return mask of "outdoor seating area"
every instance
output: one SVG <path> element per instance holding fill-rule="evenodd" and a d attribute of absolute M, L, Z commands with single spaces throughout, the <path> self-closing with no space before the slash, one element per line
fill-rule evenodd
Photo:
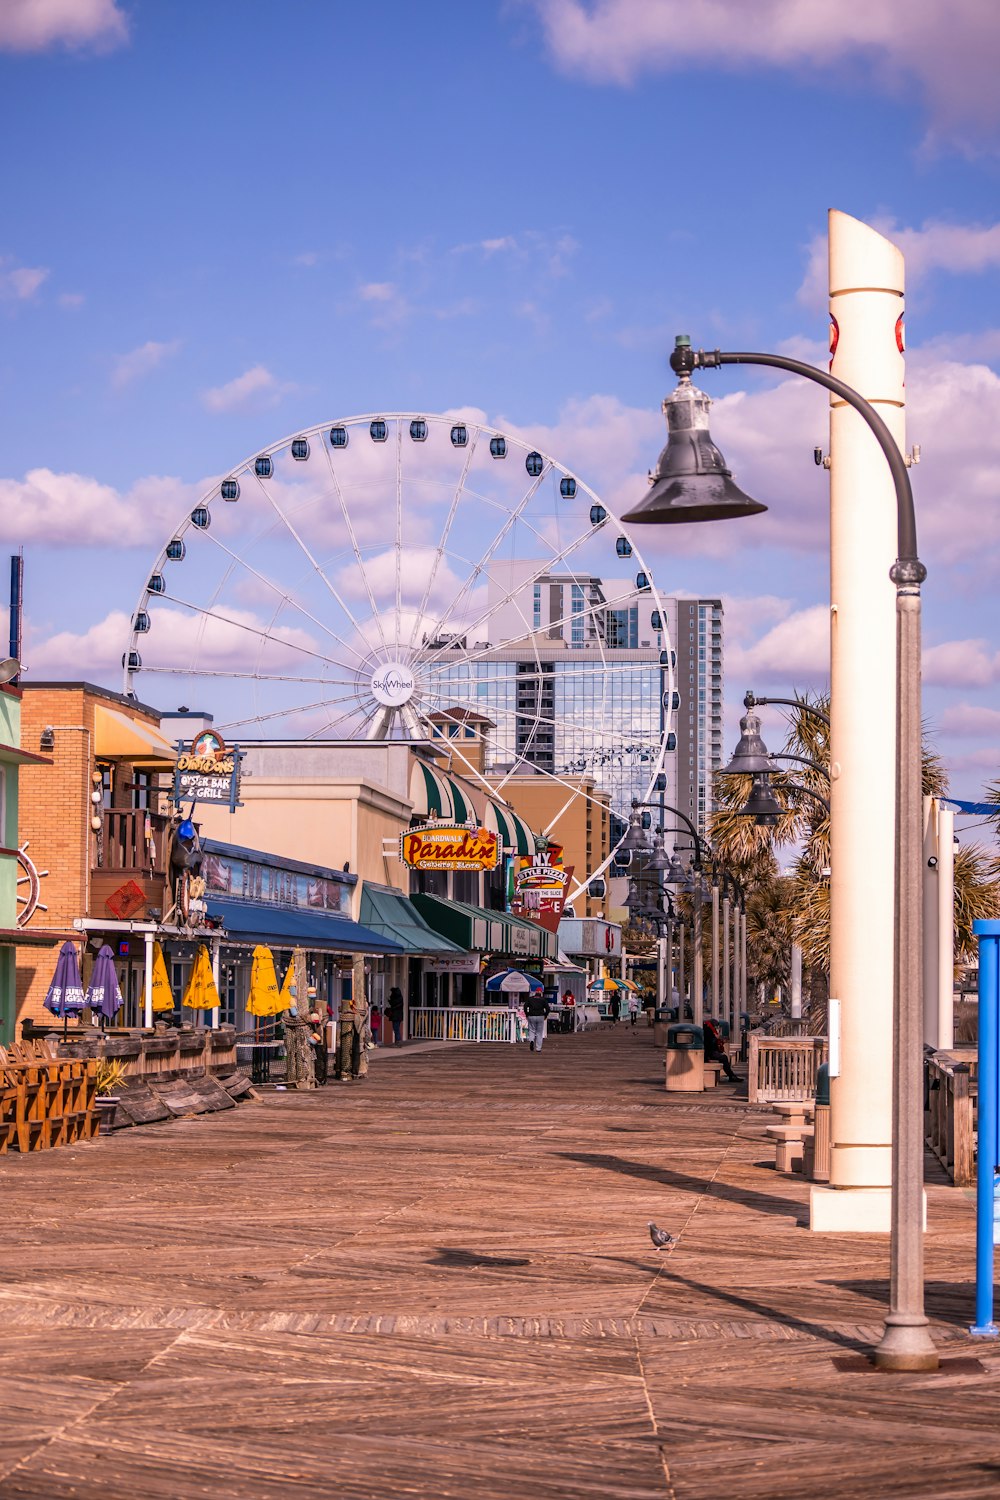
<path fill-rule="evenodd" d="M 10 1048 L 0 1048 L 0 1154 L 13 1150 L 24 1153 L 69 1145 L 92 1138 L 98 1127 L 98 1116 L 95 1110 L 97 1063 L 93 1058 L 60 1058 L 56 1046 L 50 1041 L 15 1043 Z"/>

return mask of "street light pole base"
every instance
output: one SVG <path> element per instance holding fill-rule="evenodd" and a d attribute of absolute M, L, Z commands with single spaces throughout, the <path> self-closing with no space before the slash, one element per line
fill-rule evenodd
<path fill-rule="evenodd" d="M 940 1361 L 938 1351 L 930 1335 L 928 1319 L 921 1317 L 914 1317 L 903 1314 L 889 1314 L 882 1340 L 873 1352 L 875 1368 L 889 1372 L 931 1372 L 939 1369 Z"/>

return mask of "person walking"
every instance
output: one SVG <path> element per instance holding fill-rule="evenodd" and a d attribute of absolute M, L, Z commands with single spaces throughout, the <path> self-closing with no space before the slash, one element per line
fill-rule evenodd
<path fill-rule="evenodd" d="M 397 986 L 393 986 L 390 990 L 388 1001 L 388 1013 L 392 1028 L 394 1045 L 400 1045 L 402 1040 L 401 1031 L 405 1008 L 404 998 L 401 989 Z"/>
<path fill-rule="evenodd" d="M 617 1025 L 621 1011 L 621 1001 L 619 993 L 616 991 L 611 994 L 609 1002 L 609 1012 L 613 1025 Z"/>
<path fill-rule="evenodd" d="M 637 991 L 630 991 L 628 997 L 628 1011 L 631 1028 L 636 1026 L 640 1007 L 640 997 Z"/>
<path fill-rule="evenodd" d="M 546 1018 L 550 1010 L 550 1004 L 542 991 L 527 994 L 524 1003 L 524 1008 L 527 1019 L 530 1051 L 539 1052 L 542 1048 L 545 1035 Z"/>

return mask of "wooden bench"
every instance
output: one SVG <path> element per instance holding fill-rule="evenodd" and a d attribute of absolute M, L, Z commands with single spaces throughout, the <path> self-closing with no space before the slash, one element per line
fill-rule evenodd
<path fill-rule="evenodd" d="M 705 1089 L 713 1088 L 717 1086 L 723 1069 L 721 1063 L 717 1061 L 706 1061 L 703 1064 L 704 1073 L 703 1078 L 703 1085 Z"/>

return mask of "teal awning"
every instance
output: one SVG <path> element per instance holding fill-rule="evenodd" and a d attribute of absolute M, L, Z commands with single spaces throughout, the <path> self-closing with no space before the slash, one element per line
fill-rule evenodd
<path fill-rule="evenodd" d="M 430 925 L 466 950 L 488 951 L 510 957 L 554 957 L 558 950 L 556 935 L 525 919 L 437 896 L 417 894 L 410 899 Z"/>
<path fill-rule="evenodd" d="M 366 927 L 401 945 L 406 953 L 419 955 L 450 954 L 467 951 L 431 927 L 410 900 L 399 891 L 365 882 L 361 898 L 360 922 Z"/>

